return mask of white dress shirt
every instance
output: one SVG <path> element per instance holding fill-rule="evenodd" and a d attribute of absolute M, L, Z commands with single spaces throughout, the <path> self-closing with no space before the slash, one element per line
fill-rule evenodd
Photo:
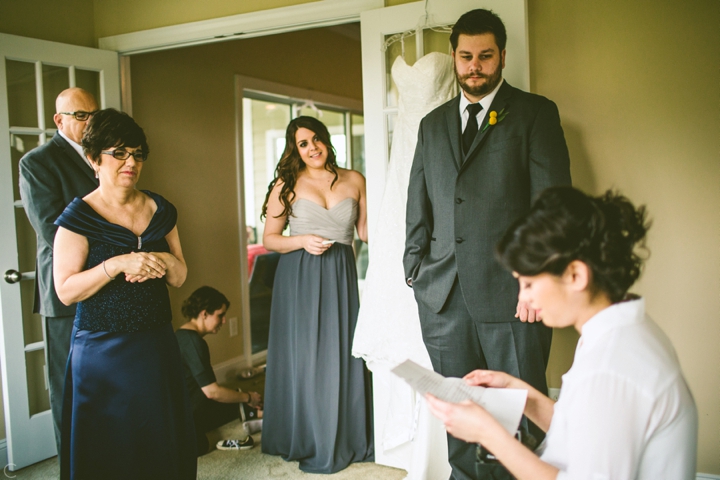
<path fill-rule="evenodd" d="M 580 479 L 593 480 L 674 480 L 695 479 L 698 421 L 696 406 L 682 373 L 674 350 L 667 336 L 645 313 L 643 298 L 613 305 L 597 314 L 583 326 L 572 367 L 564 376 L 560 398 L 556 404 L 541 459 L 561 470 L 556 480 Z"/>
<path fill-rule="evenodd" d="M 501 79 L 497 86 L 487 95 L 478 102 L 483 108 L 477 113 L 477 124 L 479 129 L 499 89 L 505 80 Z M 469 113 L 466 109 L 468 105 L 472 103 L 468 100 L 463 91 L 460 97 L 460 101 L 459 106 L 461 118 L 461 132 L 464 132 L 469 117 Z"/>

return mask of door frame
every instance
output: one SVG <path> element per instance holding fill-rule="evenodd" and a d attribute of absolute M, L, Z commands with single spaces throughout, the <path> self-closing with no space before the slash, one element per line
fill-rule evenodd
<path fill-rule="evenodd" d="M 237 192 L 240 252 L 247 252 L 245 193 L 244 189 L 246 168 L 245 157 L 243 110 L 243 100 L 246 91 L 252 91 L 290 99 L 310 99 L 317 103 L 319 107 L 336 108 L 355 113 L 362 112 L 362 102 L 351 98 L 307 89 L 242 75 L 236 74 L 234 83 L 235 89 L 235 127 L 236 149 L 236 179 L 238 187 Z M 264 363 L 267 355 L 267 351 L 252 354 L 251 322 L 250 307 L 248 262 L 247 255 L 240 254 L 241 285 L 243 348 L 244 352 L 243 360 L 246 367 Z M 348 135 L 348 144 L 351 139 Z"/>
<path fill-rule="evenodd" d="M 384 7 L 384 0 L 322 0 L 313 2 L 211 19 L 99 38 L 99 48 L 114 51 L 122 55 L 129 55 L 232 40 L 256 37 L 309 29 L 359 22 L 361 12 Z"/>
<path fill-rule="evenodd" d="M 325 27 L 329 27 L 359 22 L 362 12 L 384 7 L 385 0 L 320 0 L 314 2 L 248 13 L 100 38 L 98 48 L 116 51 L 120 56 L 120 69 L 123 111 L 132 114 L 132 89 L 129 56 L 139 54 L 205 44 Z M 340 105 L 351 110 L 362 111 L 363 102 L 338 96 L 236 75 L 235 86 L 235 98 L 242 98 L 243 89 L 261 90 L 269 85 L 274 86 L 272 91 L 292 97 L 311 98 L 317 102 L 332 105 Z M 252 367 L 254 363 L 262 362 L 264 355 L 252 355 L 249 334 L 249 280 L 247 274 L 247 255 L 240 254 L 240 271 L 243 278 L 240 296 L 243 305 L 242 314 L 243 346 L 244 354 L 215 366 L 225 370 L 232 365 L 242 364 L 241 368 Z M 236 176 L 240 247 L 241 253 L 247 246 L 245 228 L 245 203 L 242 193 L 244 184 L 242 130 L 236 130 Z M 236 129 L 242 129 L 242 105 L 236 108 Z"/>

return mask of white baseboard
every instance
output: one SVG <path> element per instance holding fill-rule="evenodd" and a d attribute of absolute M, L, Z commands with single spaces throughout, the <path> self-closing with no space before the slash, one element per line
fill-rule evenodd
<path fill-rule="evenodd" d="M 5 466 L 8 464 L 7 444 L 7 440 L 5 439 L 1 439 L 0 442 L 0 465 Z"/>

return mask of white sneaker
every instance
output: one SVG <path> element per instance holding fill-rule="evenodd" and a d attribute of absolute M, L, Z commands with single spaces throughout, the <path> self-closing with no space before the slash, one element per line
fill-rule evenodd
<path fill-rule="evenodd" d="M 236 439 L 232 439 L 219 441 L 216 445 L 218 450 L 245 450 L 252 449 L 254 445 L 254 439 L 248 435 L 245 439 L 240 440 Z"/>

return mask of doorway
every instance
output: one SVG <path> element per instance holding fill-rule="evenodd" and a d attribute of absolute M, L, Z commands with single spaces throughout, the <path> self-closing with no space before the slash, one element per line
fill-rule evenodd
<path fill-rule="evenodd" d="M 266 36 L 129 56 L 134 118 L 146 131 L 155 162 L 143 171 L 140 187 L 159 192 L 175 204 L 179 213 L 178 226 L 189 273 L 187 283 L 180 289 L 171 293 L 175 327 L 181 324 L 180 304 L 193 290 L 203 285 L 211 285 L 226 294 L 231 303 L 227 326 L 207 339 L 222 383 L 222 375 L 232 376 L 237 370 L 262 361 L 262 342 L 252 342 L 248 265 L 246 240 L 251 226 L 250 239 L 261 243 L 263 225 L 258 216 L 278 154 L 287 122 L 299 112 L 320 115 L 311 108 L 309 100 L 322 112 L 321 120 L 338 136 L 337 153 L 345 152 L 346 165 L 364 170 L 362 151 L 362 86 L 360 32 L 359 23 Z M 254 143 L 261 157 L 257 169 L 263 172 L 250 183 L 245 182 L 238 166 L 241 139 L 237 136 L 238 114 L 235 107 L 236 92 L 235 75 L 260 79 L 273 85 L 290 86 L 292 92 L 253 88 L 258 112 L 272 112 L 269 133 Z M 245 192 L 252 190 L 252 210 Z M 350 101 L 347 106 L 337 99 Z"/>
<path fill-rule="evenodd" d="M 241 122 L 238 128 L 243 154 L 238 169 L 243 171 L 243 185 L 244 224 L 247 231 L 247 275 L 249 287 L 249 313 L 246 308 L 243 317 L 243 329 L 246 347 L 246 363 L 260 364 L 265 360 L 268 343 L 273 281 L 279 254 L 267 251 L 262 244 L 264 222 L 261 215 L 269 184 L 273 180 L 276 166 L 286 146 L 285 129 L 290 120 L 302 115 L 317 118 L 328 127 L 338 166 L 359 171 L 365 175 L 364 140 L 364 119 L 357 100 L 237 75 L 236 80 L 236 104 Z M 354 244 L 356 254 L 359 286 L 361 292 L 367 266 L 367 246 L 356 237 Z"/>

